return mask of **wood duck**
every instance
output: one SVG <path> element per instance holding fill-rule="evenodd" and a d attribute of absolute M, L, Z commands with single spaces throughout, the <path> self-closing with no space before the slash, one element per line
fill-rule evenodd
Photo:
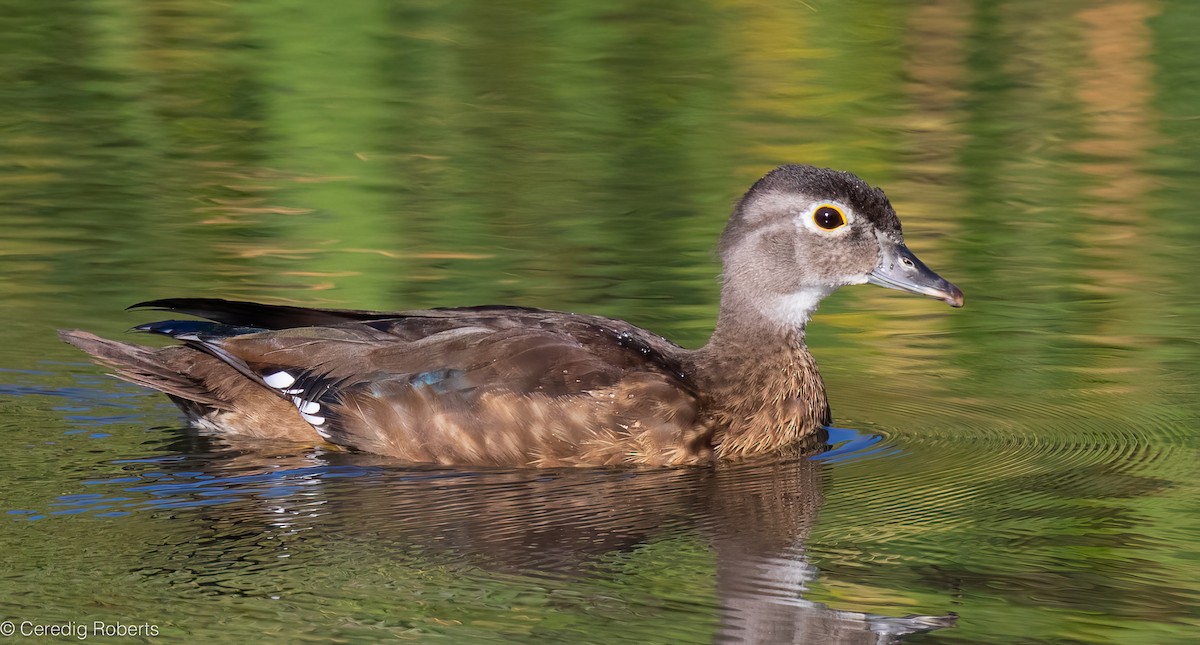
<path fill-rule="evenodd" d="M 804 165 L 783 165 L 764 176 L 738 201 L 718 243 L 723 270 L 719 317 L 708 344 L 691 351 L 627 322 L 603 317 L 512 306 L 488 306 L 388 312 L 307 308 L 201 298 L 163 299 L 132 305 L 205 318 L 147 323 L 133 329 L 172 337 L 181 344 L 160 349 L 114 341 L 77 330 L 60 331 L 60 336 L 115 372 L 113 376 L 166 393 L 199 428 L 226 435 L 320 443 L 389 456 L 406 462 L 533 467 L 631 464 L 680 465 L 739 459 L 781 451 L 812 435 L 831 420 L 824 385 L 804 340 L 806 324 L 821 300 L 840 286 L 867 283 L 928 295 L 960 308 L 963 292 L 925 266 L 904 244 L 899 219 L 884 193 L 850 173 Z"/>

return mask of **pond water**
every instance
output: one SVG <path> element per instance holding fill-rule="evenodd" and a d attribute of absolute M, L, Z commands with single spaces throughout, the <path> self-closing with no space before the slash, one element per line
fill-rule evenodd
<path fill-rule="evenodd" d="M 1191 643 L 1200 639 L 1200 296 L 1196 278 L 1200 222 L 1200 4 L 1181 0 L 745 2 L 566 3 L 354 0 L 342 2 L 163 0 L 0 0 L 0 302 L 0 433 L 0 619 L 39 625 L 151 625 L 160 638 L 222 642 L 410 639 L 423 642 Z M 621 317 L 689 346 L 702 345 L 714 322 L 718 292 L 713 245 L 733 202 L 762 172 L 787 161 L 850 169 L 889 191 L 914 251 L 966 293 L 965 309 L 872 287 L 846 288 L 825 301 L 808 334 L 828 386 L 836 424 L 827 454 L 705 469 L 521 471 L 414 468 L 363 455 L 250 449 L 195 436 L 166 398 L 113 380 L 55 337 L 55 328 L 82 327 L 112 337 L 149 318 L 122 308 L 144 299 L 194 295 L 381 310 L 504 302 Z"/>

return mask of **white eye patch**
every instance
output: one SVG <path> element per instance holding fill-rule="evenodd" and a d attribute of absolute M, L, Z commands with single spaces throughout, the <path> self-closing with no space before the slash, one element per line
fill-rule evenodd
<path fill-rule="evenodd" d="M 819 201 L 814 203 L 798 215 L 799 222 L 804 228 L 812 232 L 827 236 L 832 235 L 843 235 L 850 230 L 854 221 L 854 213 L 847 205 L 834 201 Z"/>

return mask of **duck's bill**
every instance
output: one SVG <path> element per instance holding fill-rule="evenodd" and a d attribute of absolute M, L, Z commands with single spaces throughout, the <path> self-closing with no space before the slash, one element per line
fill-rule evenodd
<path fill-rule="evenodd" d="M 885 287 L 936 298 L 954 307 L 962 307 L 964 303 L 963 293 L 960 289 L 931 270 L 913 253 L 902 243 L 889 242 L 882 244 L 883 256 L 879 265 L 868 276 L 869 283 Z"/>

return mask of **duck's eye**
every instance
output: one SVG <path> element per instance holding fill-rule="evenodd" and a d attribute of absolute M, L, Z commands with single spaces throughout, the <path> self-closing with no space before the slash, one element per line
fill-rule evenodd
<path fill-rule="evenodd" d="M 826 205 L 818 208 L 814 211 L 813 218 L 817 226 L 823 229 L 832 231 L 846 225 L 846 220 L 844 215 L 837 207 Z"/>

